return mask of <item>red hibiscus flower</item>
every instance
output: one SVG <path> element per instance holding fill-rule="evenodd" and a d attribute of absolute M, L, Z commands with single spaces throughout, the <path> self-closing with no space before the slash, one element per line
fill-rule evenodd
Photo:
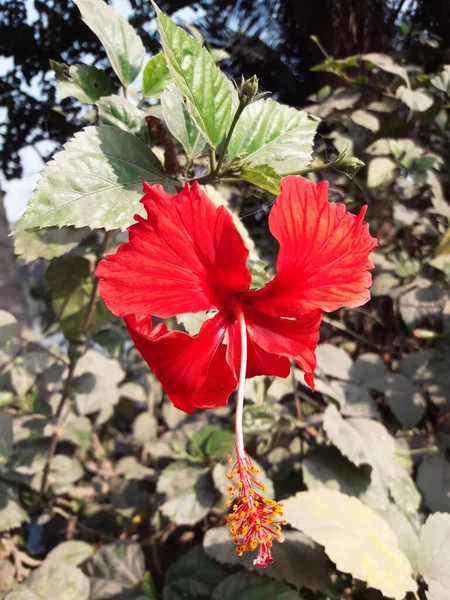
<path fill-rule="evenodd" d="M 249 253 L 227 209 L 215 206 L 196 183 L 172 197 L 159 186 L 144 185 L 146 218 L 136 215 L 137 223 L 129 227 L 129 241 L 98 265 L 96 274 L 100 279 L 99 290 L 108 308 L 116 315 L 124 318 L 136 347 L 161 382 L 174 405 L 187 413 L 199 408 L 213 408 L 225 405 L 232 391 L 238 388 L 236 416 L 236 447 L 230 477 L 238 480 L 236 486 L 230 484 L 230 494 L 236 496 L 229 519 L 238 554 L 260 546 L 256 566 L 265 566 L 271 562 L 270 548 L 273 538 L 280 539 L 280 505 L 261 496 L 254 487 L 264 488 L 255 477 L 256 471 L 244 449 L 242 431 L 242 414 L 245 379 L 258 375 L 288 376 L 292 358 L 304 372 L 307 384 L 314 388 L 315 349 L 318 344 L 321 312 L 363 305 L 368 299 L 372 264 L 368 257 L 376 244 L 363 221 L 367 206 L 357 216 L 347 213 L 344 205 L 329 203 L 327 195 L 328 185 L 325 181 L 317 185 L 301 177 L 290 176 L 283 179 L 280 192 L 269 218 L 269 228 L 279 243 L 276 277 L 262 289 L 250 290 L 251 274 L 246 265 Z M 162 323 L 152 329 L 152 316 L 163 318 L 214 310 L 219 311 L 203 324 L 197 335 L 191 336 L 179 331 L 170 331 Z"/>

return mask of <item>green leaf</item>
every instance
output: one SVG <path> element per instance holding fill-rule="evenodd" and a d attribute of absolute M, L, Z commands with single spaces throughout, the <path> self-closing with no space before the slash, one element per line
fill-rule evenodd
<path fill-rule="evenodd" d="M 201 546 L 197 546 L 182 554 L 182 556 L 170 565 L 166 571 L 164 579 L 163 600 L 186 600 L 190 599 L 201 600 L 210 600 L 214 589 L 220 581 L 226 577 L 228 573 L 223 567 L 207 557 Z"/>
<path fill-rule="evenodd" d="M 55 564 L 68 564 L 76 567 L 89 558 L 94 552 L 93 546 L 83 541 L 75 540 L 69 540 L 71 541 L 66 541 L 59 544 L 50 551 L 45 560 L 45 563 L 53 562 Z"/>
<path fill-rule="evenodd" d="M 268 165 L 282 175 L 297 172 L 307 167 L 311 158 L 314 137 L 318 124 L 318 120 L 312 120 L 306 112 L 297 110 L 278 103 L 270 99 L 262 99 L 247 106 L 243 112 L 232 135 L 228 149 L 228 156 L 230 160 L 242 154 L 245 159 L 245 166 Z"/>
<path fill-rule="evenodd" d="M 79 227 L 88 226 L 94 229 L 103 227 L 107 229 L 126 228 L 133 222 L 133 215 L 137 212 L 142 214 L 142 207 L 139 202 L 142 197 L 142 182 L 146 181 L 152 184 L 159 183 L 168 186 L 162 167 L 155 155 L 143 142 L 130 133 L 108 126 L 86 127 L 74 136 L 44 169 L 25 213 L 18 225 L 16 233 L 25 229 L 40 227 L 72 225 Z"/>
<path fill-rule="evenodd" d="M 447 600 L 450 587 L 450 571 L 448 567 L 450 563 L 450 514 L 437 513 L 433 515 L 429 516 L 420 533 L 419 571 L 428 585 L 427 600 Z"/>
<path fill-rule="evenodd" d="M 331 581 L 332 570 L 327 557 L 321 548 L 305 535 L 299 532 L 286 531 L 284 535 L 283 544 L 275 543 L 272 548 L 274 563 L 265 568 L 264 576 L 290 584 L 300 589 L 305 587 L 316 592 L 325 592 Z M 253 566 L 253 561 L 256 553 L 246 553 L 241 557 L 237 556 L 228 527 L 216 527 L 207 531 L 203 542 L 203 546 L 208 556 L 226 565 L 245 567 L 250 570 Z"/>
<path fill-rule="evenodd" d="M 109 125 L 126 131 L 134 135 L 143 141 L 147 145 L 149 142 L 149 134 L 144 113 L 124 98 L 115 95 L 103 98 L 97 102 L 99 122 L 103 125 Z"/>
<path fill-rule="evenodd" d="M 125 591 L 135 589 L 141 582 L 145 573 L 145 557 L 139 543 L 117 542 L 116 543 L 104 545 L 83 564 L 83 570 L 89 577 L 91 585 L 91 598 L 108 598 Z"/>
<path fill-rule="evenodd" d="M 66 338 L 70 341 L 77 341 L 81 337 L 86 311 L 88 307 L 93 286 L 91 264 L 88 259 L 78 256 L 73 256 L 52 261 L 46 272 L 45 277 L 51 292 L 53 310 Z M 90 326 L 90 331 L 95 332 L 111 319 L 109 312 L 101 301 L 97 300 Z"/>
<path fill-rule="evenodd" d="M 186 99 L 193 118 L 198 127 L 203 133 L 212 147 L 217 148 L 230 126 L 233 118 L 233 100 L 231 84 L 215 63 L 207 49 L 200 46 L 196 40 L 182 29 L 178 27 L 165 15 L 154 4 L 158 19 L 159 31 L 167 65 L 173 80 L 182 94 Z"/>
<path fill-rule="evenodd" d="M 426 401 L 420 389 L 409 379 L 403 375 L 398 373 L 390 373 L 369 382 L 369 387 L 384 393 L 385 400 L 395 416 L 404 428 L 411 428 L 423 417 L 426 407 Z"/>
<path fill-rule="evenodd" d="M 217 586 L 212 595 L 211 600 L 235 600 L 239 598 L 247 600 L 301 600 L 301 596 L 295 591 L 281 582 L 271 581 L 267 578 L 254 573 L 240 572 L 229 576 L 225 579 Z"/>
<path fill-rule="evenodd" d="M 431 456 L 426 456 L 419 465 L 417 479 L 417 484 L 423 495 L 426 507 L 432 511 L 443 511 L 450 512 L 450 496 L 449 492 L 450 484 L 450 464 L 445 453 L 441 450 L 438 454 Z"/>
<path fill-rule="evenodd" d="M 159 98 L 167 85 L 171 80 L 171 76 L 165 60 L 164 54 L 161 52 L 152 57 L 147 63 L 143 72 L 143 96 L 148 97 Z"/>
<path fill-rule="evenodd" d="M 281 177 L 279 173 L 269 165 L 261 165 L 251 168 L 245 168 L 241 171 L 240 176 L 243 179 L 275 195 L 278 195 L 280 191 Z"/>
<path fill-rule="evenodd" d="M 74 0 L 80 11 L 83 20 L 101 41 L 111 64 L 122 85 L 126 87 L 134 81 L 140 72 L 145 55 L 145 50 L 141 40 L 132 27 L 117 11 L 102 0 Z"/>
<path fill-rule="evenodd" d="M 409 107 L 412 111 L 423 112 L 429 109 L 433 105 L 434 101 L 433 97 L 427 93 L 421 90 L 412 90 L 404 86 L 399 86 L 396 91 L 396 97 L 398 98 Z"/>
<path fill-rule="evenodd" d="M 15 252 L 25 263 L 29 263 L 39 258 L 51 259 L 59 257 L 69 252 L 78 246 L 81 241 L 90 234 L 90 230 L 87 228 L 49 227 L 41 230 L 35 230 L 23 231 L 15 236 L 14 241 L 14 246 Z"/>
<path fill-rule="evenodd" d="M 395 162 L 388 158 L 382 157 L 376 157 L 370 161 L 368 168 L 367 181 L 368 188 L 374 188 L 390 184 L 395 179 L 396 166 Z"/>
<path fill-rule="evenodd" d="M 398 506 L 406 513 L 413 514 L 417 511 L 420 501 L 420 495 L 407 471 L 400 465 L 396 455 L 397 447 L 394 439 L 381 423 L 370 419 L 354 418 L 344 420 L 335 407 L 331 405 L 325 410 L 324 428 L 330 440 L 340 451 L 345 456 L 357 466 L 366 464 L 372 467 L 371 478 L 372 491 L 380 497 L 380 508 L 382 508 L 383 497 L 387 501 L 390 493 Z"/>
<path fill-rule="evenodd" d="M 193 121 L 187 109 L 182 97 L 174 83 L 169 83 L 161 95 L 161 103 L 164 120 L 169 130 L 176 139 L 180 142 L 184 149 L 189 161 L 205 153 L 207 142 Z"/>
<path fill-rule="evenodd" d="M 351 573 L 354 578 L 367 582 L 368 586 L 380 590 L 384 595 L 397 600 L 402 600 L 408 591 L 415 591 L 418 587 L 412 576 L 412 568 L 408 560 L 399 547 L 396 535 L 384 520 L 358 499 L 330 490 L 322 489 L 300 493 L 284 502 L 284 514 L 291 526 L 302 531 L 311 537 L 315 542 L 324 546 L 325 551 L 340 571 Z"/>
<path fill-rule="evenodd" d="M 224 430 L 212 432 L 208 437 L 205 443 L 204 449 L 207 456 L 214 458 L 225 456 L 233 451 L 233 449 L 235 442 L 235 435 L 230 431 Z"/>
<path fill-rule="evenodd" d="M 20 326 L 15 316 L 8 312 L 4 310 L 0 310 L 0 346 L 4 345 L 11 339 L 19 336 L 20 332 Z"/>
<path fill-rule="evenodd" d="M 164 515 L 178 525 L 193 525 L 206 516 L 219 497 L 218 493 L 214 487 L 210 472 L 196 465 L 184 463 L 180 461 L 171 464 L 163 471 L 157 482 L 157 491 L 165 494 L 169 497 L 160 508 Z"/>
<path fill-rule="evenodd" d="M 81 64 L 77 65 L 69 66 L 63 63 L 61 64 L 51 60 L 50 65 L 54 69 L 61 99 L 68 97 L 73 97 L 83 103 L 92 104 L 98 100 L 103 96 L 108 96 L 114 92 L 114 85 L 108 74 L 104 71 L 93 66 Z"/>
<path fill-rule="evenodd" d="M 12 453 L 13 449 L 13 416 L 8 413 L 2 412 L 0 415 L 0 468 L 6 462 Z"/>

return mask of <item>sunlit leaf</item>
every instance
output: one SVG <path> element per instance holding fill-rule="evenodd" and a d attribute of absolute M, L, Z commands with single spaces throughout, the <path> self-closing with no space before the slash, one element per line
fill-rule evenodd
<path fill-rule="evenodd" d="M 228 156 L 230 160 L 239 155 L 243 155 L 245 159 L 245 167 L 254 167 L 262 165 L 268 165 L 282 175 L 297 172 L 307 167 L 311 158 L 313 142 L 318 122 L 310 118 L 307 113 L 278 103 L 270 99 L 261 99 L 245 108 L 231 138 L 228 148 Z"/>
<path fill-rule="evenodd" d="M 197 41 L 176 25 L 156 7 L 160 35 L 167 66 L 177 87 L 186 99 L 193 118 L 198 127 L 203 133 L 210 144 L 215 148 L 220 144 L 233 119 L 232 93 L 230 83 L 215 63 L 207 49 L 199 45 Z"/>
<path fill-rule="evenodd" d="M 165 60 L 164 54 L 161 52 L 152 57 L 147 63 L 143 72 L 143 95 L 146 97 L 150 97 L 159 98 L 164 89 L 171 80 L 171 76 Z"/>
<path fill-rule="evenodd" d="M 114 92 L 114 85 L 108 74 L 104 71 L 96 67 L 82 64 L 70 66 L 50 61 L 50 65 L 54 69 L 61 99 L 68 97 L 74 97 L 83 103 L 92 104 L 98 100 L 103 96 L 108 96 Z"/>
<path fill-rule="evenodd" d="M 415 591 L 418 587 L 412 576 L 412 568 L 408 560 L 399 547 L 395 533 L 382 518 L 356 498 L 326 489 L 302 492 L 284 502 L 284 513 L 291 526 L 304 532 L 325 547 L 325 551 L 340 571 L 351 573 L 353 577 L 367 582 L 368 586 L 380 590 L 384 595 L 397 600 L 402 600 L 408 591 Z"/>
<path fill-rule="evenodd" d="M 164 120 L 169 130 L 176 139 L 180 142 L 184 149 L 189 160 L 191 160 L 205 153 L 207 142 L 193 121 L 187 109 L 182 97 L 175 84 L 170 83 L 161 94 L 161 102 Z"/>
<path fill-rule="evenodd" d="M 103 45 L 110 62 L 117 76 L 125 87 L 134 81 L 140 72 L 145 55 L 145 51 L 142 41 L 133 28 L 122 15 L 102 0 L 74 0 L 81 13 L 82 19 L 97 36 Z"/>
<path fill-rule="evenodd" d="M 244 168 L 240 173 L 241 178 L 275 195 L 278 195 L 280 191 L 281 176 L 274 168 L 269 165 L 259 165 L 252 168 Z"/>
<path fill-rule="evenodd" d="M 103 125 L 109 125 L 116 127 L 132 134 L 139 138 L 147 145 L 149 141 L 149 134 L 147 125 L 145 119 L 144 113 L 124 98 L 114 95 L 102 98 L 96 103 L 98 108 L 98 116 L 99 122 Z"/>
<path fill-rule="evenodd" d="M 450 559 L 450 514 L 437 514 L 429 516 L 420 533 L 419 571 L 425 580 L 428 586 L 427 595 L 427 600 L 447 600 L 450 587 L 450 571 L 448 567 Z"/>
<path fill-rule="evenodd" d="M 159 183 L 167 186 L 167 181 L 159 161 L 151 150 L 140 140 L 133 135 L 114 127 L 104 125 L 97 127 L 88 127 L 78 133 L 65 145 L 63 150 L 57 153 L 44 169 L 25 213 L 17 226 L 16 233 L 25 229 L 40 227 L 71 225 L 78 227 L 88 226 L 94 229 L 103 227 L 107 229 L 126 228 L 133 222 L 133 215 L 137 212 L 142 214 L 143 208 L 139 202 L 142 197 L 142 184 L 145 180 L 151 184 Z"/>

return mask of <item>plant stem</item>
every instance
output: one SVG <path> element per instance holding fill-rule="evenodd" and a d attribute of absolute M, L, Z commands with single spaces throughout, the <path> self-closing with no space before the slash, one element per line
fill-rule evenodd
<path fill-rule="evenodd" d="M 314 167 L 309 167 L 291 174 L 295 175 L 305 175 L 309 173 L 318 172 L 326 169 L 334 165 L 333 161 Z"/>
<path fill-rule="evenodd" d="M 61 417 L 65 406 L 70 394 L 78 357 L 73 357 L 70 361 L 67 375 L 59 403 L 55 415 L 55 427 L 50 442 L 43 471 L 42 479 L 37 501 L 33 503 L 32 510 L 36 509 L 41 503 L 46 489 L 51 465 L 61 433 L 62 420 Z M 93 273 L 92 280 L 92 289 L 81 329 L 81 334 L 83 338 L 87 335 L 94 311 L 98 293 L 98 280 Z M 97 257 L 97 265 L 109 247 L 112 235 L 112 231 L 106 231 L 105 235 Z"/>
<path fill-rule="evenodd" d="M 228 146 L 235 128 L 240 117 L 247 104 L 241 100 L 238 106 L 226 138 L 221 151 L 214 173 L 218 176 L 220 175 L 220 169 L 224 160 Z"/>
<path fill-rule="evenodd" d="M 209 145 L 209 175 L 212 175 L 216 172 L 216 153 L 213 147 Z"/>
<path fill-rule="evenodd" d="M 241 356 L 238 387 L 236 405 L 235 428 L 236 444 L 236 449 L 237 459 L 241 458 L 243 461 L 245 454 L 242 425 L 246 375 L 247 363 L 247 335 L 245 319 L 243 312 L 240 308 L 235 313 L 238 321 L 240 334 L 241 352 Z"/>

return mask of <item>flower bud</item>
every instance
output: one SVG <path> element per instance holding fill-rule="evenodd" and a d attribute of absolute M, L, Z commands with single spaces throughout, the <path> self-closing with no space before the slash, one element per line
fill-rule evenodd
<path fill-rule="evenodd" d="M 257 76 L 253 75 L 252 77 L 248 79 L 242 78 L 240 86 L 238 91 L 239 95 L 240 101 L 247 105 L 254 101 L 258 94 L 258 90 L 259 82 Z"/>

